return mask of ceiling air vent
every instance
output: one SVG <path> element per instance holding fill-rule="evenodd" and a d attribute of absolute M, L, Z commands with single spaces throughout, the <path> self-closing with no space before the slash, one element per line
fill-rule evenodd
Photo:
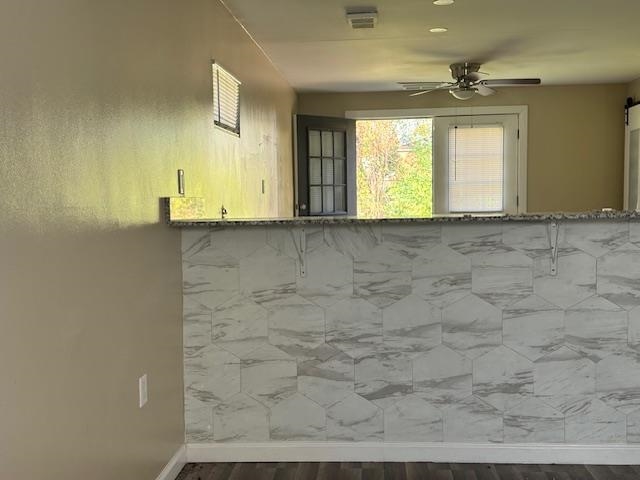
<path fill-rule="evenodd" d="M 377 22 L 378 15 L 377 10 L 374 9 L 366 11 L 347 11 L 346 17 L 350 25 L 353 29 L 371 29 L 375 27 Z"/>

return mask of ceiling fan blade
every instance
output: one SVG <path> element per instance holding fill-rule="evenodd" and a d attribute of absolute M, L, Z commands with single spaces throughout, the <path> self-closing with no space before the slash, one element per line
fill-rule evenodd
<path fill-rule="evenodd" d="M 484 96 L 490 96 L 495 94 L 496 92 L 495 90 L 481 83 L 474 87 L 479 95 Z"/>
<path fill-rule="evenodd" d="M 541 83 L 541 79 L 530 78 L 528 79 L 498 79 L 484 80 L 480 82 L 482 85 L 490 87 L 518 86 L 525 85 L 538 85 Z"/>
<path fill-rule="evenodd" d="M 423 95 L 434 91 L 437 89 L 433 89 L 429 90 L 422 90 L 411 94 L 408 96 L 413 97 Z"/>
<path fill-rule="evenodd" d="M 432 89 L 437 88 L 445 84 L 447 82 L 397 82 L 404 90 L 413 91 L 431 90 Z"/>
<path fill-rule="evenodd" d="M 414 93 L 410 94 L 410 96 L 418 96 L 438 90 L 440 90 L 446 88 L 450 88 L 450 87 L 455 84 L 445 82 L 445 83 L 434 84 L 434 86 L 430 88 L 419 88 L 417 89 L 418 91 Z"/>

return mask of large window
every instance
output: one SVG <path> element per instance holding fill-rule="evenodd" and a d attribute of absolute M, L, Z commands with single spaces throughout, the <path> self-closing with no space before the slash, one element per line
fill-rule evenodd
<path fill-rule="evenodd" d="M 366 119 L 367 112 L 354 112 L 363 118 L 356 121 L 357 163 L 357 194 L 358 216 L 366 218 L 419 217 L 455 214 L 513 214 L 526 210 L 519 196 L 525 196 L 526 146 L 521 143 L 520 128 L 526 127 L 526 107 L 512 107 L 523 111 L 505 114 L 491 113 L 451 115 L 451 109 L 433 113 L 430 117 L 418 118 Z M 380 116 L 384 112 L 373 112 Z"/>

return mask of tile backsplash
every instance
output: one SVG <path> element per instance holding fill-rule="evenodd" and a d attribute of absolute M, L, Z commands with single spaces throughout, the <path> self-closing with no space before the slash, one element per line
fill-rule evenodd
<path fill-rule="evenodd" d="M 558 237 L 557 275 L 552 275 L 548 223 L 421 224 L 197 229 L 183 230 L 185 414 L 188 442 L 351 441 L 557 443 L 584 444 L 640 443 L 640 307 L 640 237 L 640 222 L 600 221 L 561 222 Z"/>

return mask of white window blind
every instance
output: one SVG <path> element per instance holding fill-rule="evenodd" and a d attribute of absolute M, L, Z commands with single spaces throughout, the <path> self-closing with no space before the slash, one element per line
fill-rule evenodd
<path fill-rule="evenodd" d="M 449 208 L 451 212 L 501 212 L 504 208 L 504 128 L 500 125 L 479 125 L 475 126 L 451 126 L 448 133 L 449 139 L 449 155 L 448 176 Z"/>
<path fill-rule="evenodd" d="M 239 135 L 240 131 L 240 82 L 232 75 L 218 64 L 212 63 L 213 89 L 214 123 L 218 126 Z"/>

